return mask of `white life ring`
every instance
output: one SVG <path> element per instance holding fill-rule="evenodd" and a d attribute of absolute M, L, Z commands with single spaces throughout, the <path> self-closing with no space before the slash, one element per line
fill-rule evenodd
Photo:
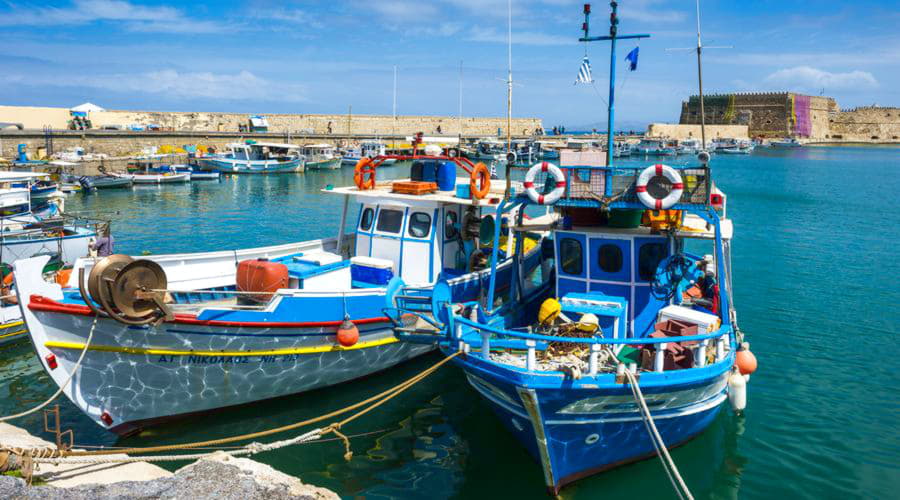
<path fill-rule="evenodd" d="M 640 201 L 647 207 L 651 209 L 658 210 L 668 209 L 679 201 L 682 195 L 684 187 L 683 181 L 679 173 L 673 168 L 669 166 L 661 164 L 657 164 L 644 169 L 641 173 L 638 178 L 635 190 Z M 647 190 L 647 186 L 650 180 L 656 176 L 665 176 L 672 184 L 672 188 L 666 197 L 659 199 L 652 196 Z"/>
<path fill-rule="evenodd" d="M 565 191 L 566 184 L 565 175 L 558 166 L 548 162 L 544 161 L 535 164 L 530 168 L 526 174 L 525 181 L 523 185 L 530 200 L 535 203 L 542 205 L 552 205 L 561 198 Z M 534 186 L 534 180 L 538 172 L 548 172 L 553 176 L 556 181 L 555 187 L 551 192 L 546 195 L 538 193 Z"/>

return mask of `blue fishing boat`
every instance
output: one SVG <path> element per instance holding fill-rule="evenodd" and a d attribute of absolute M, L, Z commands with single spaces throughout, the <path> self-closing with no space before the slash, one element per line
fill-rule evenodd
<path fill-rule="evenodd" d="M 418 324 L 388 313 L 400 306 L 430 310 L 434 284 L 440 281 L 453 301 L 476 300 L 489 285 L 507 288 L 513 278 L 511 241 L 500 249 L 489 236 L 500 230 L 512 238 L 510 224 L 519 209 L 502 203 L 503 186 L 491 186 L 486 167 L 455 157 L 416 154 L 393 159 L 413 161 L 412 178 L 376 183 L 378 158 L 356 167 L 355 186 L 323 189 L 323 196 L 341 196 L 343 203 L 337 235 L 270 247 L 132 258 L 122 255 L 76 261 L 71 277 L 60 284 L 48 282 L 42 272 L 44 258 L 15 262 L 18 292 L 30 336 L 45 370 L 78 408 L 102 428 L 122 435 L 175 418 L 316 389 L 367 376 L 434 349 L 434 345 L 402 343 L 393 335 L 396 327 L 435 332 L 434 321 Z M 538 232 L 519 242 L 525 269 L 540 267 L 544 259 Z M 81 353 L 85 352 L 78 376 L 65 385 Z M 158 386 L 166 379 L 166 398 L 159 397 Z M 468 177 L 457 179 L 457 168 L 471 171 Z M 349 217 L 355 220 L 352 232 L 344 232 Z M 493 271 L 499 279 L 488 280 Z M 485 265 L 493 257 L 495 266 Z"/>
<path fill-rule="evenodd" d="M 217 171 L 221 173 L 248 174 L 288 173 L 303 171 L 304 167 L 303 157 L 300 153 L 300 146 L 290 144 L 270 143 L 248 141 L 244 143 L 233 143 L 227 145 L 227 152 L 219 155 L 209 156 L 199 159 L 204 170 Z"/>
<path fill-rule="evenodd" d="M 737 325 L 732 298 L 731 259 L 732 221 L 727 217 L 726 198 L 712 180 L 708 154 L 700 154 L 697 165 L 673 167 L 659 164 L 642 167 L 613 166 L 613 136 L 608 134 L 608 151 L 561 150 L 560 167 L 545 161 L 527 172 L 522 192 L 508 204 L 552 206 L 563 215 L 552 231 L 555 277 L 550 295 L 518 278 L 502 289 L 492 278 L 488 294 L 475 301 L 456 302 L 436 284 L 431 314 L 442 322 L 440 349 L 462 368 L 470 385 L 481 395 L 499 419 L 542 467 L 546 488 L 555 496 L 564 485 L 617 466 L 658 455 L 680 496 L 692 498 L 667 449 L 690 441 L 710 425 L 727 399 L 737 412 L 746 406 L 746 384 L 756 363 Z M 611 37 L 590 38 L 587 33 L 589 6 L 585 5 L 585 41 L 642 38 L 648 35 L 616 35 L 616 5 L 613 1 Z M 511 227 L 523 231 L 531 230 L 521 209 Z M 613 122 L 613 71 L 610 78 L 609 123 Z M 409 336 L 409 342 L 428 341 L 420 336 Z"/>

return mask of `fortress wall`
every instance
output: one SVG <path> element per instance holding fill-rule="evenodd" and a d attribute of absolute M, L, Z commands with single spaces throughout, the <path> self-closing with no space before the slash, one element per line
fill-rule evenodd
<path fill-rule="evenodd" d="M 832 141 L 900 143 L 900 107 L 863 107 L 840 112 L 833 115 L 830 121 L 830 135 L 827 139 Z"/>
<path fill-rule="evenodd" d="M 680 140 L 691 138 L 701 139 L 701 126 L 690 124 L 671 124 L 653 123 L 648 126 L 647 135 L 651 137 L 666 137 Z M 748 139 L 748 125 L 706 125 L 706 139 L 708 142 L 717 138 L 727 138 Z"/>
<path fill-rule="evenodd" d="M 477 135 L 494 136 L 500 128 L 502 134 L 506 134 L 506 119 L 501 117 L 463 117 L 461 132 L 459 118 L 448 116 L 399 116 L 395 119 L 390 115 L 306 114 L 266 114 L 270 133 L 322 134 L 381 135 L 397 134 L 409 135 L 419 132 L 435 135 L 439 126 L 443 135 Z M 184 132 L 238 132 L 240 125 L 248 125 L 250 115 L 244 113 L 128 111 L 113 110 L 90 113 L 89 117 L 95 130 L 106 125 L 127 126 L 133 124 L 145 125 L 154 124 L 169 130 Z M 48 126 L 54 129 L 63 130 L 68 129 L 69 111 L 63 108 L 0 106 L 0 122 L 22 123 L 28 129 L 41 129 Z M 534 130 L 543 126 L 539 118 L 513 118 L 511 127 L 513 135 L 532 135 Z"/>

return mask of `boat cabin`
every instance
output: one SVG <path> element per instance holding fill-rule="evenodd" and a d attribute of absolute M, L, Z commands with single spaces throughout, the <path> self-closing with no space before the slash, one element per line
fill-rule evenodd
<path fill-rule="evenodd" d="M 228 151 L 227 156 L 235 160 L 254 161 L 274 160 L 281 161 L 288 161 L 297 159 L 299 156 L 300 146 L 289 144 L 262 142 L 247 142 L 245 143 L 232 143 L 227 145 Z"/>
<path fill-rule="evenodd" d="M 356 218 L 351 234 L 340 234 L 339 239 L 347 249 L 350 260 L 363 266 L 376 266 L 393 276 L 400 276 L 406 283 L 421 285 L 432 284 L 440 279 L 451 279 L 471 271 L 483 268 L 491 251 L 497 207 L 502 197 L 503 186 L 494 187 L 485 199 L 473 201 L 464 191 L 468 186 L 468 179 L 459 178 L 455 180 L 459 191 L 437 191 L 421 194 L 405 194 L 396 191 L 395 185 L 406 181 L 379 182 L 373 189 L 360 190 L 355 187 L 334 188 L 323 192 L 346 196 L 343 220 Z M 504 235 L 512 235 L 509 222 L 516 214 L 516 209 L 504 214 L 500 224 Z M 350 197 L 360 204 L 354 214 L 348 214 Z M 501 256 L 512 252 L 512 238 L 505 238 L 510 243 L 501 250 Z M 386 281 L 376 281 L 372 285 L 384 285 Z M 353 286 L 366 286 L 355 280 Z"/>

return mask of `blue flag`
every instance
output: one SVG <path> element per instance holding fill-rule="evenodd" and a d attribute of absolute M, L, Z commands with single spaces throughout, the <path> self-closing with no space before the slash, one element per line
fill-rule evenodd
<path fill-rule="evenodd" d="M 629 70 L 634 72 L 637 68 L 639 51 L 639 47 L 635 47 L 631 52 L 629 52 L 625 59 L 630 62 Z"/>

